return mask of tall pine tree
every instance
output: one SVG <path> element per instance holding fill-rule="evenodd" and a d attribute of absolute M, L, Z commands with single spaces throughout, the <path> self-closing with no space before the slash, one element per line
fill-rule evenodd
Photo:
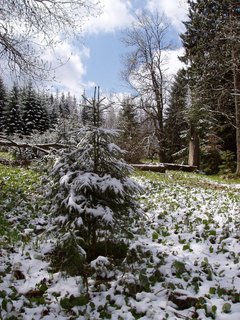
<path fill-rule="evenodd" d="M 6 132 L 8 135 L 15 134 L 22 134 L 23 132 L 23 125 L 21 117 L 21 103 L 20 92 L 18 87 L 16 83 L 15 83 L 12 88 L 8 94 L 7 98 L 5 114 L 5 128 Z"/>
<path fill-rule="evenodd" d="M 232 51 L 230 42 L 226 32 L 226 26 L 229 26 L 231 13 L 231 3 L 234 1 L 226 0 L 216 0 L 212 1 L 206 0 L 198 0 L 196 1 L 188 0 L 189 6 L 189 20 L 185 22 L 186 32 L 181 36 L 186 53 L 182 59 L 188 64 L 188 75 L 191 105 L 190 110 L 191 127 L 193 135 L 197 135 L 204 139 L 205 144 L 209 142 L 208 136 L 217 136 L 222 143 L 222 148 L 236 152 L 235 134 L 234 130 L 235 118 L 235 112 L 233 88 Z"/>
<path fill-rule="evenodd" d="M 176 159 L 180 159 L 183 160 L 186 155 L 186 138 L 183 138 L 184 134 L 184 130 L 186 132 L 188 128 L 188 124 L 186 119 L 187 105 L 187 100 L 188 88 L 186 75 L 186 71 L 184 69 L 180 69 L 176 75 L 170 91 L 170 99 L 168 108 L 166 111 L 165 127 L 166 141 L 166 150 L 167 162 L 172 162 Z M 174 154 L 178 153 L 178 155 Z"/>
<path fill-rule="evenodd" d="M 4 130 L 5 124 L 4 113 L 5 105 L 6 95 L 6 91 L 3 80 L 0 76 L 0 132 L 3 132 Z"/>
<path fill-rule="evenodd" d="M 22 106 L 23 104 L 22 110 L 23 132 L 25 135 L 29 135 L 34 132 L 44 132 L 49 127 L 48 124 L 48 116 L 46 110 L 44 99 L 42 96 L 35 91 L 31 83 L 29 83 L 22 91 Z"/>
<path fill-rule="evenodd" d="M 141 137 L 140 123 L 137 118 L 137 111 L 136 113 L 137 108 L 132 98 L 125 98 L 121 104 L 121 109 L 119 113 L 118 125 L 118 129 L 120 129 L 118 140 L 118 144 L 122 149 L 126 151 L 126 153 L 124 157 L 127 162 L 132 163 L 138 163 L 143 156 L 143 143 Z"/>

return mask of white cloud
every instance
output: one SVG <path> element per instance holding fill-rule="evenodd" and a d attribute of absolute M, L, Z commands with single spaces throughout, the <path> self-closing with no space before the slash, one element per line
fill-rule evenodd
<path fill-rule="evenodd" d="M 177 58 L 184 55 L 184 49 L 182 46 L 181 48 L 174 50 L 167 50 L 164 54 L 166 60 L 167 66 L 166 74 L 167 74 L 170 76 L 175 75 L 180 68 L 184 67 L 184 64 Z"/>
<path fill-rule="evenodd" d="M 132 22 L 134 18 L 132 14 L 134 10 L 139 11 L 139 9 L 145 7 L 153 12 L 157 10 L 161 13 L 164 13 L 169 19 L 174 27 L 180 32 L 184 32 L 184 25 L 181 23 L 187 19 L 187 11 L 188 7 L 187 0 L 147 0 L 144 7 L 144 1 L 139 0 L 138 7 L 134 7 L 132 1 L 128 0 L 114 0 L 114 4 L 112 0 L 100 0 L 100 5 L 102 9 L 102 13 L 96 17 L 90 17 L 88 21 L 85 23 L 83 28 L 84 32 L 89 34 L 93 33 L 97 34 L 103 32 L 113 32 L 116 30 L 127 27 Z"/>
<path fill-rule="evenodd" d="M 130 12 L 132 8 L 131 1 L 127 0 L 100 0 L 100 4 L 102 8 L 102 14 L 96 17 L 90 17 L 88 21 L 86 22 L 84 27 L 84 31 L 89 34 L 94 33 L 96 34 L 102 32 L 114 32 L 115 30 L 123 28 L 129 25 L 133 18 Z"/>
<path fill-rule="evenodd" d="M 96 85 L 91 81 L 84 81 L 87 72 L 86 67 L 86 60 L 90 59 L 90 50 L 88 47 L 68 41 L 60 41 L 60 36 L 55 38 L 56 42 L 54 48 L 41 46 L 41 35 L 35 41 L 37 47 L 39 45 L 40 50 L 39 53 L 39 58 L 41 58 L 43 65 L 39 64 L 39 74 L 42 68 L 46 70 L 49 69 L 49 71 L 43 71 L 43 79 L 49 79 L 46 81 L 38 80 L 34 82 L 39 88 L 43 87 L 55 93 L 58 88 L 60 92 L 69 92 L 77 97 L 81 97 L 84 90 L 94 87 Z M 14 73 L 10 75 L 6 59 L 0 59 L 1 66 L 5 72 L 2 75 L 5 84 L 11 88 L 13 81 L 17 81 L 21 85 L 28 81 L 28 77 L 17 78 Z M 51 86 L 51 89 L 48 87 Z"/>
<path fill-rule="evenodd" d="M 187 11 L 188 7 L 187 0 L 148 0 L 147 7 L 150 11 L 154 11 L 157 10 L 160 12 L 165 14 L 170 20 L 172 24 L 177 30 L 177 31 L 182 32 L 184 31 L 184 26 L 182 22 L 186 20 L 187 18 Z"/>
<path fill-rule="evenodd" d="M 56 87 L 62 92 L 66 92 L 70 91 L 72 95 L 73 94 L 78 98 L 80 98 L 84 90 L 88 91 L 92 89 L 96 84 L 94 82 L 88 81 L 86 84 L 83 79 L 86 74 L 85 61 L 90 58 L 90 53 L 89 48 L 83 47 L 80 49 L 72 47 L 69 43 L 63 43 L 56 48 L 54 54 L 49 52 L 46 58 L 50 61 L 54 62 L 56 58 L 67 62 L 55 70 L 55 76 L 57 84 L 53 85 L 54 91 Z M 184 48 L 180 48 L 175 50 L 169 50 L 164 52 L 165 68 L 165 72 L 166 76 L 171 77 L 184 65 L 178 58 L 184 54 Z"/>
<path fill-rule="evenodd" d="M 54 53 L 50 51 L 47 52 L 44 58 L 56 65 L 56 59 L 63 62 L 63 65 L 55 69 L 55 77 L 57 85 L 53 84 L 53 88 L 58 88 L 62 91 L 69 91 L 79 97 L 84 89 L 88 90 L 94 87 L 95 83 L 91 81 L 85 82 L 83 79 L 87 72 L 86 67 L 86 60 L 91 58 L 89 48 L 83 47 L 74 47 L 71 43 L 64 42 L 55 47 Z M 130 0 L 114 0 L 114 4 L 112 0 L 100 0 L 100 4 L 102 8 L 102 14 L 96 17 L 91 17 L 84 23 L 83 28 L 84 35 L 91 34 L 107 33 L 124 28 L 130 24 L 133 18 L 131 14 L 132 6 Z"/>
<path fill-rule="evenodd" d="M 46 51 L 43 58 L 47 61 L 52 64 L 53 69 L 55 69 L 54 74 L 55 81 L 52 85 L 53 90 L 59 88 L 63 92 L 67 92 L 69 91 L 77 97 L 80 97 L 84 89 L 89 88 L 94 86 L 94 83 L 90 82 L 84 83 L 83 78 L 86 74 L 85 61 L 90 58 L 90 52 L 89 48 L 83 46 L 80 48 L 76 48 L 71 44 L 67 42 L 63 42 L 54 48 L 54 51 L 50 50 Z"/>
<path fill-rule="evenodd" d="M 50 50 L 44 51 L 43 59 L 51 63 L 56 67 L 55 72 L 55 83 L 52 84 L 53 89 L 58 87 L 60 91 L 68 92 L 69 91 L 79 97 L 80 97 L 84 89 L 92 89 L 96 84 L 90 80 L 84 83 L 84 79 L 87 76 L 86 61 L 91 59 L 90 54 L 90 49 L 83 46 L 73 46 L 73 44 L 65 41 L 56 45 L 54 52 Z M 86 36 L 92 33 L 98 34 L 107 32 L 109 33 L 127 27 L 134 20 L 132 13 L 139 8 L 133 7 L 133 2 L 129 0 L 100 0 L 102 7 L 102 15 L 95 17 L 90 17 L 86 24 L 84 31 Z M 147 7 L 151 10 L 158 10 L 166 15 L 179 30 L 182 28 L 181 20 L 185 20 L 186 16 L 186 0 L 147 0 Z M 182 66 L 180 61 L 176 57 L 181 54 L 183 49 L 169 51 L 167 54 L 169 62 L 167 74 L 173 74 Z M 134 2 L 139 4 L 145 1 Z M 64 64 L 61 66 L 60 62 Z"/>

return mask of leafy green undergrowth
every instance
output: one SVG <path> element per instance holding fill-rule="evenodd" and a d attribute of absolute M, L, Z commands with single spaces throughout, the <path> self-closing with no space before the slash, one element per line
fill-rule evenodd
<path fill-rule="evenodd" d="M 148 232 L 152 235 L 152 241 L 166 256 L 165 266 L 161 268 L 164 285 L 168 284 L 169 292 L 169 299 L 176 305 L 178 310 L 187 310 L 194 308 L 194 312 L 188 319 L 221 319 L 221 314 L 229 313 L 233 316 L 233 307 L 239 316 L 240 293 L 239 288 L 240 238 L 239 234 L 240 220 L 240 199 L 239 186 L 230 186 L 226 184 L 217 184 L 206 178 L 195 174 L 169 172 L 165 175 L 153 173 L 138 174 L 138 179 L 146 185 L 146 192 L 141 199 L 151 222 Z"/>
<path fill-rule="evenodd" d="M 176 183 L 185 185 L 187 187 L 194 186 L 198 186 L 208 188 L 220 188 L 226 186 L 230 186 L 234 184 L 240 184 L 240 178 L 238 178 L 234 175 L 230 176 L 225 176 L 217 175 L 207 176 L 203 174 L 197 173 L 191 173 L 179 171 L 173 171 L 169 170 L 164 173 L 158 173 L 149 171 L 145 171 L 135 170 L 134 176 L 150 180 L 154 183 L 161 183 L 176 184 Z"/>
<path fill-rule="evenodd" d="M 14 160 L 14 158 L 13 154 L 8 152 L 0 151 L 0 158 L 1 158 L 9 160 Z"/>
<path fill-rule="evenodd" d="M 18 168 L 0 164 L 0 187 L 1 191 L 0 196 L 0 208 L 1 212 L 0 219 L 1 224 L 0 229 L 0 236 L 3 242 L 15 242 L 20 239 L 19 233 L 25 229 L 31 227 L 30 221 L 37 212 L 40 205 L 36 199 L 37 197 L 36 193 L 40 182 L 39 175 L 34 171 L 18 167 Z"/>
<path fill-rule="evenodd" d="M 240 238 L 239 234 L 240 224 L 240 194 L 237 186 L 213 182 L 207 177 L 192 173 L 172 172 L 161 174 L 146 172 L 137 172 L 134 177 L 146 188 L 139 201 L 144 212 L 143 218 L 132 225 L 133 238 L 126 239 L 129 247 L 124 248 L 121 258 L 119 253 L 99 257 L 92 261 L 87 261 L 78 276 L 71 276 L 61 273 L 57 263 L 54 270 L 50 267 L 48 258 L 51 253 L 51 245 L 56 239 L 39 236 L 33 233 L 27 243 L 23 241 L 12 247 L 12 252 L 2 249 L 0 256 L 0 318 L 7 319 L 62 319 L 95 320 L 99 319 L 130 320 L 140 319 L 144 320 L 195 319 L 238 320 L 240 312 Z M 38 176 L 31 180 L 24 170 L 20 179 L 25 186 L 26 203 L 30 201 L 38 215 L 43 214 L 33 199 L 37 186 Z M 6 228 L 10 227 L 14 209 L 6 210 Z M 40 225 L 39 219 L 30 219 L 33 230 Z M 18 193 L 14 192 L 14 197 L 18 198 Z M 31 184 L 28 179 L 32 181 L 32 187 L 26 187 Z M 64 252 L 60 258 L 64 261 Z M 9 198 L 5 196 L 4 203 Z"/>
<path fill-rule="evenodd" d="M 1 194 L 1 202 L 3 202 L 11 197 L 16 203 L 17 198 L 25 198 L 31 193 L 35 191 L 36 185 L 39 181 L 39 175 L 34 171 L 21 168 L 12 167 L 3 165 L 0 164 L 0 172 Z"/>
<path fill-rule="evenodd" d="M 230 174 L 228 175 L 212 175 L 208 176 L 209 180 L 214 181 L 219 183 L 234 184 L 240 184 L 240 178 L 238 177 L 234 174 Z"/>

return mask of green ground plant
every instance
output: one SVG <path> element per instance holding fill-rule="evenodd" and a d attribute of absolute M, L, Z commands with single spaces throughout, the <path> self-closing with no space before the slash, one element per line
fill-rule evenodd
<path fill-rule="evenodd" d="M 60 252 L 54 268 L 49 266 L 52 245 L 57 239 L 39 235 L 34 232 L 26 234 L 26 230 L 37 230 L 43 219 L 49 219 L 49 213 L 43 213 L 41 200 L 36 196 L 39 191 L 39 175 L 33 170 L 0 165 L 0 180 L 3 187 L 1 195 L 0 236 L 0 319 L 21 319 L 30 315 L 35 319 L 43 319 L 54 315 L 66 319 L 113 319 L 113 315 L 118 319 L 152 319 L 156 318 L 163 319 L 219 319 L 224 316 L 228 320 L 235 317 L 240 307 L 240 298 L 238 273 L 239 269 L 239 205 L 240 201 L 239 188 L 234 184 L 221 180 L 217 181 L 203 175 L 170 171 L 165 174 L 146 172 L 134 172 L 134 179 L 144 186 L 144 193 L 138 196 L 138 201 L 145 214 L 144 219 L 135 222 L 130 226 L 131 235 L 128 239 L 128 244 L 107 243 L 107 252 L 103 242 L 96 249 L 97 260 L 84 261 L 85 275 L 65 274 L 61 277 L 61 264 L 66 257 L 64 251 Z M 79 269 L 80 261 L 72 260 Z M 24 286 L 27 290 L 21 291 Z"/>
<path fill-rule="evenodd" d="M 0 164 L 0 187 L 1 191 L 0 196 L 0 208 L 1 212 L 0 219 L 1 223 L 0 226 L 0 236 L 3 242 L 16 242 L 21 238 L 20 233 L 29 226 L 30 217 L 37 213 L 38 206 L 41 206 L 36 200 L 37 197 L 35 193 L 40 183 L 40 178 L 38 174 L 32 170 L 24 169 L 25 168 L 7 166 Z M 12 227 L 13 223 L 15 227 Z"/>

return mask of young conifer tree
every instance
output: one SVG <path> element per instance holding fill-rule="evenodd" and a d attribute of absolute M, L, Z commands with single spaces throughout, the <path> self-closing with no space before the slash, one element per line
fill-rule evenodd
<path fill-rule="evenodd" d="M 71 251 L 74 256 L 84 257 L 87 251 L 88 260 L 96 258 L 96 246 L 101 242 L 105 242 L 109 239 L 116 243 L 124 238 L 124 231 L 129 232 L 129 227 L 133 221 L 137 218 L 140 212 L 134 196 L 141 191 L 140 186 L 128 177 L 132 170 L 132 168 L 122 160 L 123 152 L 113 141 L 116 135 L 116 131 L 111 130 L 101 127 L 101 101 L 99 95 L 99 89 L 95 88 L 94 96 L 92 101 L 85 99 L 88 104 L 85 109 L 92 115 L 88 117 L 89 121 L 83 128 L 79 130 L 80 142 L 76 147 L 63 152 L 57 160 L 52 170 L 51 175 L 53 183 L 51 193 L 53 224 L 59 236 L 59 244 L 63 246 L 68 246 L 68 253 Z"/>

